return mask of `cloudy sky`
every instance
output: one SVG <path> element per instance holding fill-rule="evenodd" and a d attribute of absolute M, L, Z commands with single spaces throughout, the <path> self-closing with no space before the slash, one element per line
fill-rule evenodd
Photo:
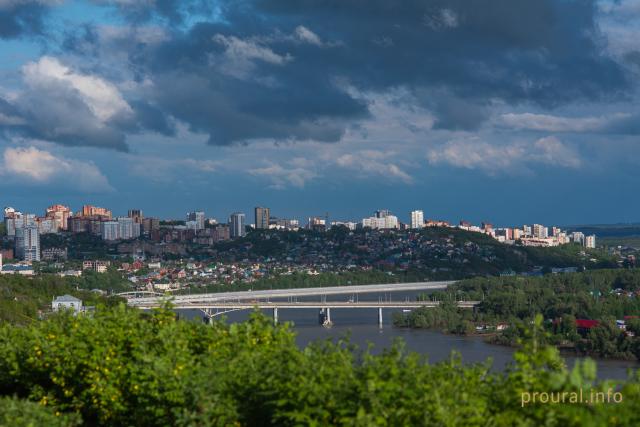
<path fill-rule="evenodd" d="M 639 220 L 640 137 L 640 1 L 536 0 L 405 0 L 85 0 L 0 0 L 0 203 L 36 213 L 53 203 L 106 205 L 119 214 L 136 206 L 151 215 L 182 217 L 187 210 L 200 209 L 223 220 L 231 212 L 265 204 L 278 216 L 302 218 L 327 213 L 335 219 L 359 218 L 379 208 L 389 208 L 406 221 L 410 209 L 424 209 L 426 218 L 485 220 L 504 225 L 536 221 L 561 224 L 630 222 Z"/>

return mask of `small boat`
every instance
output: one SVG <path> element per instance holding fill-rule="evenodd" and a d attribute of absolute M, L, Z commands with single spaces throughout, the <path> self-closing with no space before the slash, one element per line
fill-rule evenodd
<path fill-rule="evenodd" d="M 412 311 L 411 309 L 403 309 L 402 312 L 404 313 L 408 313 Z"/>
<path fill-rule="evenodd" d="M 326 319 L 325 319 L 322 324 L 323 327 L 328 328 L 332 327 L 333 323 L 330 320 Z"/>

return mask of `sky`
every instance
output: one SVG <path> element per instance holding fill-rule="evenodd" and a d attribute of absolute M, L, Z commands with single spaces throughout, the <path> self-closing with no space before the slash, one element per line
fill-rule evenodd
<path fill-rule="evenodd" d="M 513 225 L 525 223 L 571 224 L 639 222 L 640 136 L 640 0 L 600 1 L 578 0 L 405 0 L 82 0 L 0 0 L 0 204 L 39 214 L 50 204 L 64 203 L 76 210 L 84 203 L 110 207 L 117 215 L 138 207 L 149 216 L 182 218 L 188 210 L 201 210 L 224 221 L 232 211 L 252 212 L 253 206 L 269 206 L 274 216 L 300 218 L 328 213 L 332 220 L 360 219 L 378 209 L 389 209 L 406 222 L 412 209 L 423 209 L 426 218 Z"/>

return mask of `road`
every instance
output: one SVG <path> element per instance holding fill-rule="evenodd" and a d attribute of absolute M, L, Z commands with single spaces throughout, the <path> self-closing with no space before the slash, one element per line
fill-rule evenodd
<path fill-rule="evenodd" d="M 445 289 L 456 281 L 441 281 L 437 282 L 421 282 L 365 285 L 342 286 L 307 288 L 282 289 L 247 291 L 184 295 L 174 295 L 167 297 L 153 297 L 129 298 L 127 303 L 131 306 L 145 306 L 156 305 L 169 298 L 177 305 L 188 304 L 210 303 L 226 301 L 257 300 L 263 299 L 316 296 L 341 295 L 346 295 L 366 293 L 381 293 L 403 291 L 420 291 Z"/>

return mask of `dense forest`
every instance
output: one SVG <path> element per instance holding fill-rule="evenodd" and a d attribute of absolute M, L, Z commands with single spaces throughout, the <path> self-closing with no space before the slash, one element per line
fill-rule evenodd
<path fill-rule="evenodd" d="M 446 362 L 431 365 L 419 354 L 407 353 L 399 343 L 379 356 L 357 349 L 346 341 L 320 343 L 300 350 L 288 325 L 273 326 L 272 321 L 256 312 L 248 322 L 229 325 L 221 321 L 210 325 L 176 319 L 173 311 L 163 309 L 147 314 L 121 306 L 97 309 L 94 316 L 57 315 L 25 327 L 0 326 L 0 422 L 16 425 L 77 425 L 214 426 L 233 425 L 259 426 L 330 425 L 364 426 L 447 425 L 535 425 L 562 426 L 637 425 L 640 421 L 640 383 L 636 377 L 618 384 L 595 382 L 595 364 L 587 359 L 568 371 L 555 348 L 543 345 L 544 332 L 540 315 L 521 340 L 521 349 L 515 353 L 513 364 L 504 374 L 491 371 L 489 363 L 464 366 L 455 354 Z M 524 397 L 536 391 L 577 396 L 582 389 L 585 396 L 602 396 L 594 403 L 534 404 Z"/>
<path fill-rule="evenodd" d="M 438 329 L 451 333 L 467 334 L 474 333 L 479 325 L 494 331 L 499 323 L 506 323 L 510 326 L 493 338 L 494 342 L 513 345 L 522 334 L 525 327 L 538 312 L 545 318 L 545 328 L 551 333 L 549 342 L 565 348 L 602 357 L 611 357 L 631 359 L 640 358 L 640 322 L 634 317 L 640 317 L 640 270 L 617 270 L 598 270 L 568 274 L 548 274 L 543 277 L 513 277 L 477 278 L 461 281 L 445 290 L 422 296 L 422 298 L 444 301 L 437 309 L 419 309 L 407 314 L 397 314 L 394 319 L 397 326 Z M 581 334 L 577 333 L 576 319 L 596 320 L 597 325 Z M 476 310 L 457 309 L 456 300 L 470 300 L 481 301 Z M 625 320 L 626 333 L 616 325 L 616 320 Z"/>

